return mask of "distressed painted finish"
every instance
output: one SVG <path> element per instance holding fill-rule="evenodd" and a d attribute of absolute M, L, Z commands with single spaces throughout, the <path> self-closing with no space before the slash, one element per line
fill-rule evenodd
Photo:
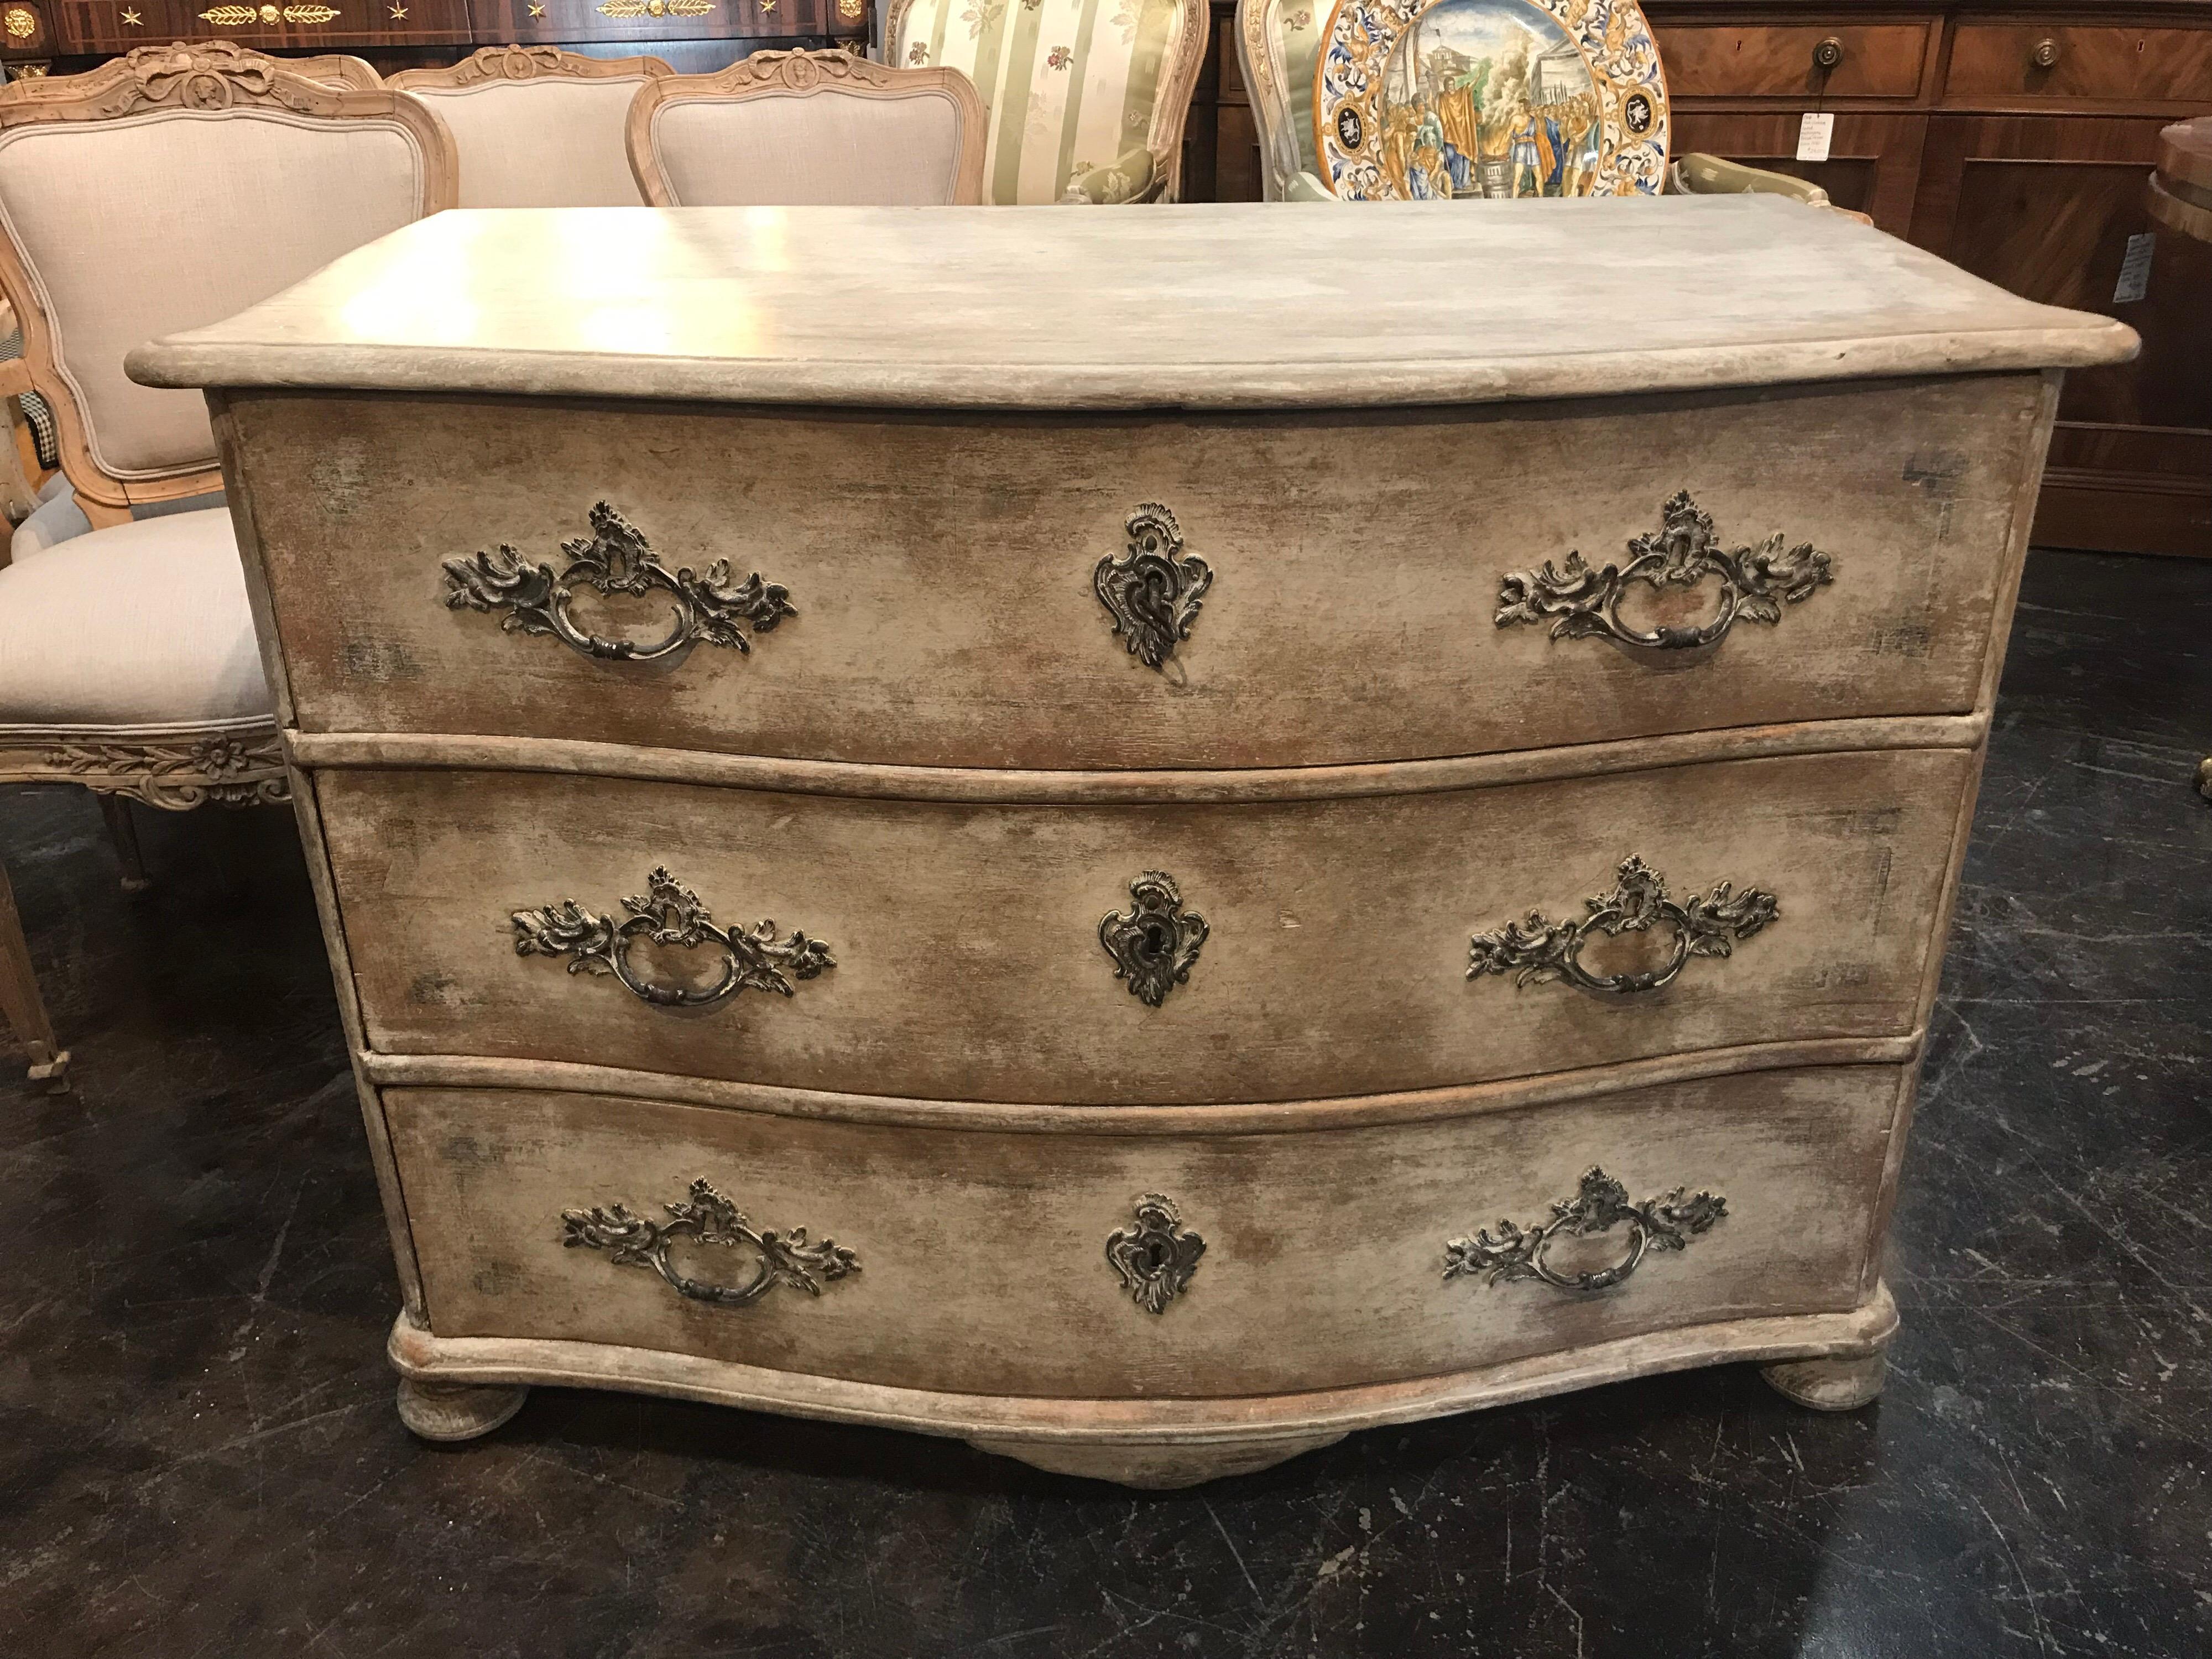
<path fill-rule="evenodd" d="M 1753 761 L 1480 790 L 1279 805 L 1093 809 L 851 800 L 541 774 L 327 770 L 317 777 L 337 894 L 370 1042 L 380 1052 L 539 1058 L 822 1090 L 981 1100 L 1118 1103 L 1304 1099 L 1444 1086 L 1711 1048 L 1809 1037 L 1908 1037 L 1918 1029 L 1931 935 L 1972 751 L 1932 750 Z M 611 980 L 516 951 L 509 913 L 565 899 L 613 912 L 659 863 L 680 861 L 680 878 L 731 926 L 768 919 L 827 942 L 838 964 L 787 998 L 745 995 L 692 1017 L 646 1005 Z M 1782 917 L 1725 960 L 1695 959 L 1673 988 L 1644 1000 L 1467 977 L 1470 937 L 1540 907 L 1555 914 L 1611 885 L 1625 842 L 1686 893 L 1726 880 L 1778 894 Z M 1130 879 L 1164 868 L 1211 928 L 1191 978 L 1156 1009 L 1131 995 L 1098 939 L 1101 916 L 1127 903 Z M 720 958 L 703 950 L 669 968 L 703 974 Z M 1588 959 L 1642 962 L 1624 939 Z"/>
<path fill-rule="evenodd" d="M 306 386 L 915 408 L 1087 409 L 1390 407 L 2112 363 L 2133 356 L 2136 336 L 2117 321 L 2029 303 L 1873 229 L 1776 198 L 1735 197 L 1487 204 L 1481 214 L 1438 216 L 1423 203 L 1364 204 L 1359 213 L 1283 212 L 1279 204 L 1206 203 L 1140 215 L 1007 213 L 990 209 L 468 210 L 440 214 L 358 252 L 227 322 L 148 343 L 131 356 L 132 373 L 149 385 Z"/>
<path fill-rule="evenodd" d="M 994 1395 L 1199 1399 L 1340 1388 L 1437 1376 L 1696 1324 L 1856 1308 L 1890 1124 L 1908 1068 L 1869 1066 L 1763 1073 L 1411 1125 L 1253 1135 L 1088 1136 L 1079 1122 L 1051 1133 L 889 1127 L 543 1091 L 394 1089 L 385 1096 L 420 1254 L 430 1325 L 442 1337 L 540 1337 L 618 1345 L 915 1389 Z M 561 1246 L 563 1209 L 618 1201 L 653 1214 L 700 1176 L 726 1187 L 762 1224 L 799 1223 L 858 1252 L 863 1269 L 813 1297 L 784 1291 L 736 1310 L 684 1299 L 653 1274 Z M 1723 1188 L 1730 1212 L 1688 1251 L 1652 1258 L 1615 1295 L 1580 1296 L 1529 1281 L 1491 1286 L 1444 1276 L 1446 1240 L 1506 1217 L 1540 1213 L 1598 1162 L 1643 1189 Z M 1140 1194 L 1169 1193 L 1207 1248 L 1187 1288 L 1157 1316 L 1134 1305 L 1103 1251 Z M 1611 1261 L 1621 1251 L 1619 1235 L 1561 1243 L 1553 1260 Z M 686 1272 L 732 1271 L 733 1252 L 693 1251 Z"/>
<path fill-rule="evenodd" d="M 2049 393 L 2039 375 L 1676 396 L 1637 408 L 1584 404 L 1423 414 L 1005 420 L 682 408 L 251 394 L 230 399 L 231 446 L 253 501 L 302 731 L 465 732 L 908 765 L 1038 768 L 1299 766 L 1448 756 L 1797 720 L 1974 709 L 2016 508 L 2039 467 Z M 708 648 L 655 665 L 593 660 L 443 601 L 441 565 L 505 545 L 556 568 L 602 498 L 638 527 L 668 566 L 729 565 L 787 587 L 798 612 L 744 653 Z M 1502 578 L 1569 556 L 1617 563 L 1686 488 L 1729 550 L 1781 536 L 1830 554 L 1835 579 L 1771 626 L 1741 622 L 1694 660 L 1653 659 L 1537 626 L 1498 627 Z M 1098 560 L 1124 552 L 1133 509 L 1159 501 L 1213 574 L 1199 615 L 1160 674 L 1129 654 L 1092 585 Z M 592 602 L 599 631 L 653 640 L 668 630 L 667 595 Z M 1703 621 L 1717 605 L 1711 580 L 1686 592 L 1632 591 L 1632 616 Z M 1490 508 L 1495 480 L 1541 480 L 1510 513 Z"/>
<path fill-rule="evenodd" d="M 140 354 L 151 378 L 210 381 L 331 944 L 407 1294 L 390 1346 L 409 1423 L 441 1437 L 491 1430 L 532 1382 L 585 1382 L 957 1435 L 1050 1468 L 1158 1486 L 1261 1467 L 1357 1429 L 1727 1358 L 1770 1362 L 1790 1398 L 1843 1407 L 1872 1394 L 1895 1322 L 1880 1254 L 2060 368 L 2124 356 L 2127 330 L 2005 298 L 1894 243 L 1786 204 L 1656 203 L 1627 231 L 1597 203 L 1442 216 L 1207 209 L 1122 217 L 1108 258 L 1090 216 L 857 213 L 446 216 L 231 323 Z M 443 602 L 441 565 L 507 544 L 549 563 L 602 499 L 714 589 L 785 586 L 795 616 L 646 676 Z M 1621 556 L 1686 489 L 1731 547 L 1816 547 L 1833 579 L 1703 650 L 1638 651 L 1496 620 L 1505 573 Z M 1573 913 L 1635 856 L 1686 896 L 1759 889 L 1666 988 L 1626 995 L 1468 973 L 1472 937 Z M 1597 1165 L 1644 1198 L 1708 1190 L 1694 1242 L 1601 1289 L 1443 1279 L 1446 1241 L 1542 1218 Z M 698 1009 L 580 972 L 627 894 L 680 934 L 646 888 L 661 865 L 735 938 L 805 936 L 814 975 Z M 617 1259 L 631 1223 L 702 1180 L 744 1206 L 714 1224 L 739 1241 L 800 1224 L 855 1255 L 835 1284 L 721 1307 L 681 1291 L 708 1264 Z M 1156 669 L 1125 648 L 1093 580 L 1142 502 L 1163 503 L 1208 574 L 1203 607 Z M 1101 925 L 1155 871 L 1207 928 L 1188 977 L 1150 1006 Z M 1673 945 L 1665 921 L 1582 958 L 1594 981 L 1651 969 Z M 1553 1238 L 1545 1258 L 1564 1279 L 1618 1263 L 1625 1238 Z M 1634 631 L 1702 622 L 1713 580 L 1639 605 Z M 858 270 L 914 296 L 901 313 L 837 300 Z M 1194 1237 L 1133 1243 L 1139 1205 Z M 676 983 L 684 960 L 656 945 L 638 984 Z M 563 1212 L 588 1218 L 587 1249 L 561 1248 Z M 516 954 L 517 911 L 556 954 Z M 1003 272 L 1020 266 L 1032 304 L 1007 309 Z M 1528 292 L 1578 295 L 1534 321 Z M 1643 323 L 1622 346 L 1607 295 Z M 452 304 L 409 309 L 432 274 Z"/>

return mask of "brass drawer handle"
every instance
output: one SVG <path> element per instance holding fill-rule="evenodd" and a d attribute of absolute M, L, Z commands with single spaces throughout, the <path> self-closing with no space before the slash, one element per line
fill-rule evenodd
<path fill-rule="evenodd" d="M 1692 957 L 1728 957 L 1736 944 L 1753 936 L 1779 917 L 1775 896 L 1753 887 L 1736 894 L 1729 882 L 1719 883 L 1711 892 L 1680 903 L 1668 896 L 1663 878 L 1634 856 L 1621 864 L 1614 889 L 1585 900 L 1588 915 L 1557 923 L 1533 910 L 1523 922 L 1508 922 L 1501 929 L 1473 937 L 1468 978 L 1516 973 L 1521 988 L 1560 979 L 1585 989 L 1626 995 L 1656 990 L 1674 981 Z M 1662 968 L 1641 972 L 1598 975 L 1583 967 L 1579 955 L 1591 937 L 1644 932 L 1662 921 L 1674 931 L 1671 956 Z"/>
<path fill-rule="evenodd" d="M 793 980 L 811 980 L 835 964 L 827 944 L 796 931 L 780 942 L 774 921 L 764 920 L 750 932 L 730 932 L 714 924 L 709 912 L 692 890 L 678 884 L 664 866 L 650 872 L 647 894 L 623 900 L 628 916 L 623 920 L 582 909 L 574 899 L 511 914 L 517 955 L 571 956 L 568 972 L 611 975 L 631 993 L 653 1006 L 676 1008 L 708 1007 L 748 988 L 793 996 Z M 673 948 L 717 946 L 724 957 L 717 982 L 705 989 L 659 983 L 644 976 L 630 963 L 629 952 L 641 940 Z"/>
<path fill-rule="evenodd" d="M 683 1297 L 722 1306 L 746 1306 L 781 1283 L 818 1297 L 824 1284 L 860 1271 L 855 1253 L 827 1239 L 810 1243 L 804 1226 L 785 1234 L 755 1229 L 733 1202 L 702 1177 L 690 1182 L 688 1200 L 664 1206 L 672 1219 L 662 1224 L 633 1214 L 624 1205 L 563 1211 L 563 1246 L 608 1249 L 615 1264 L 646 1267 L 655 1272 Z M 754 1255 L 752 1277 L 734 1285 L 691 1279 L 677 1269 L 669 1259 L 670 1244 L 685 1237 L 702 1244 L 750 1249 Z"/>
<path fill-rule="evenodd" d="M 1553 619 L 1551 638 L 1604 637 L 1626 647 L 1654 652 L 1686 651 L 1717 643 L 1739 620 L 1771 625 L 1779 622 L 1784 605 L 1801 603 L 1832 580 L 1832 560 L 1808 544 L 1784 550 L 1783 535 L 1777 532 L 1758 548 L 1721 549 L 1711 520 L 1684 490 L 1665 504 L 1660 531 L 1630 539 L 1626 562 L 1592 568 L 1574 550 L 1557 569 L 1548 560 L 1540 569 L 1510 573 L 1502 578 L 1498 628 Z M 1695 626 L 1662 625 L 1639 629 L 1620 618 L 1619 608 L 1632 584 L 1656 589 L 1695 587 L 1710 577 L 1720 580 L 1719 608 L 1709 621 Z"/>
<path fill-rule="evenodd" d="M 1164 673 L 1178 642 L 1188 639 L 1213 575 L 1205 560 L 1185 551 L 1176 516 L 1163 504 L 1147 503 L 1138 506 L 1127 520 L 1127 545 L 1122 555 L 1103 556 L 1094 569 L 1094 589 L 1129 651 L 1150 667 Z"/>
<path fill-rule="evenodd" d="M 1534 1278 L 1559 1289 L 1595 1292 L 1619 1285 L 1634 1273 L 1650 1249 L 1679 1252 L 1727 1215 L 1725 1198 L 1705 1190 L 1686 1199 L 1683 1187 L 1635 1205 L 1628 1204 L 1626 1186 L 1594 1166 L 1583 1177 L 1574 1198 L 1553 1201 L 1551 1219 L 1525 1231 L 1511 1220 L 1500 1220 L 1495 1237 L 1486 1228 L 1472 1237 L 1446 1241 L 1444 1279 L 1480 1276 L 1490 1285 L 1520 1278 Z M 1560 1235 L 1579 1237 L 1600 1235 L 1625 1222 L 1631 1229 L 1628 1255 L 1614 1266 L 1590 1272 L 1561 1273 L 1545 1259 L 1552 1242 Z"/>
<path fill-rule="evenodd" d="M 764 634 L 796 612 L 781 585 L 764 582 L 758 572 L 732 586 L 728 561 L 718 560 L 701 574 L 687 567 L 669 571 L 641 532 L 605 500 L 590 510 L 591 538 L 565 540 L 561 550 L 569 562 L 557 576 L 550 564 L 529 562 L 511 545 L 443 562 L 448 609 L 505 612 L 502 631 L 550 635 L 583 656 L 603 660 L 647 662 L 681 656 L 700 643 L 750 653 L 750 644 L 740 623 Z M 665 595 L 673 601 L 673 619 L 665 635 L 650 642 L 608 638 L 578 628 L 570 614 L 577 592 L 586 586 L 603 597 Z"/>
<path fill-rule="evenodd" d="M 2062 55 L 2061 45 L 2056 38 L 2045 37 L 2036 44 L 2031 54 L 2031 63 L 2035 69 L 2047 70 L 2057 65 Z"/>
<path fill-rule="evenodd" d="M 1822 39 L 1815 46 L 1813 52 L 1813 61 L 1815 67 L 1824 76 L 1832 72 L 1841 64 L 1845 53 L 1844 45 L 1840 38 L 1832 35 Z"/>
<path fill-rule="evenodd" d="M 1130 992 L 1150 1007 L 1159 1007 L 1171 990 L 1186 982 L 1211 929 L 1203 915 L 1183 908 L 1178 886 L 1171 876 L 1163 872 L 1146 872 L 1128 883 L 1133 902 L 1127 912 L 1108 912 L 1099 925 L 1100 942 L 1115 964 L 1114 977 L 1126 980 Z"/>

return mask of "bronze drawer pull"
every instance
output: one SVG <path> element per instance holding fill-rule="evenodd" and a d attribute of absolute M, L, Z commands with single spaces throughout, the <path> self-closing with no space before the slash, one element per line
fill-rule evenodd
<path fill-rule="evenodd" d="M 750 932 L 732 933 L 714 924 L 708 908 L 661 867 L 649 876 L 647 894 L 623 900 L 629 915 L 623 921 L 582 909 L 573 899 L 511 914 L 517 955 L 572 956 L 568 972 L 611 975 L 640 1000 L 659 1007 L 708 1007 L 746 988 L 793 995 L 793 980 L 811 980 L 835 964 L 827 944 L 794 931 L 787 940 L 778 941 L 775 922 L 765 919 Z M 640 939 L 674 948 L 716 945 L 726 956 L 717 983 L 705 989 L 661 984 L 641 976 L 630 964 L 629 952 Z"/>
<path fill-rule="evenodd" d="M 607 1249 L 616 1264 L 649 1267 L 684 1297 L 723 1306 L 746 1306 L 781 1283 L 819 1297 L 824 1284 L 860 1271 L 855 1253 L 827 1239 L 810 1243 L 804 1226 L 785 1234 L 754 1229 L 735 1204 L 702 1177 L 691 1182 L 688 1200 L 664 1206 L 672 1219 L 663 1224 L 631 1213 L 624 1205 L 563 1211 L 564 1247 Z M 732 1286 L 690 1278 L 675 1268 L 668 1255 L 672 1242 L 688 1237 L 703 1244 L 750 1249 L 755 1255 L 751 1279 Z"/>
<path fill-rule="evenodd" d="M 1207 1246 L 1202 1237 L 1182 1226 L 1179 1208 L 1172 1199 L 1160 1194 L 1145 1194 L 1134 1204 L 1135 1227 L 1114 1231 L 1106 1242 L 1105 1255 L 1133 1302 L 1145 1310 L 1158 1316 L 1187 1288 Z"/>
<path fill-rule="evenodd" d="M 1832 72 L 1843 62 L 1845 52 L 1844 42 L 1838 37 L 1832 35 L 1820 40 L 1813 51 L 1813 61 L 1815 67 L 1824 76 Z"/>
<path fill-rule="evenodd" d="M 1185 552 L 1176 516 L 1163 504 L 1147 503 L 1139 506 L 1127 520 L 1127 547 L 1121 555 L 1103 556 L 1094 569 L 1094 589 L 1129 651 L 1152 669 L 1164 672 L 1178 641 L 1187 640 L 1213 577 L 1204 559 Z"/>
<path fill-rule="evenodd" d="M 1661 530 L 1630 540 L 1627 562 L 1592 568 L 1574 550 L 1557 569 L 1548 560 L 1540 569 L 1510 573 L 1502 579 L 1496 625 L 1501 629 L 1553 617 L 1551 638 L 1606 637 L 1625 647 L 1657 652 L 1693 649 L 1720 641 L 1738 620 L 1770 624 L 1779 623 L 1783 605 L 1801 603 L 1833 579 L 1831 556 L 1804 544 L 1784 550 L 1782 533 L 1775 532 L 1759 548 L 1721 549 L 1711 520 L 1684 490 L 1665 504 Z M 1698 626 L 1660 625 L 1645 631 L 1622 621 L 1618 611 L 1630 586 L 1640 583 L 1655 589 L 1694 587 L 1711 576 L 1720 579 L 1720 601 L 1713 618 Z"/>
<path fill-rule="evenodd" d="M 1706 894 L 1680 903 L 1668 896 L 1663 878 L 1635 856 L 1621 864 L 1614 889 L 1585 900 L 1589 915 L 1557 923 L 1533 910 L 1523 922 L 1508 922 L 1499 930 L 1473 937 L 1468 978 L 1518 972 L 1518 987 L 1559 980 L 1594 991 L 1631 994 L 1659 989 L 1673 981 L 1692 957 L 1728 957 L 1735 944 L 1757 933 L 1779 915 L 1775 896 L 1753 887 L 1737 893 L 1724 881 Z M 1656 970 L 1595 975 L 1582 966 L 1579 954 L 1591 936 L 1643 932 L 1662 921 L 1673 929 L 1673 947 L 1668 963 Z"/>
<path fill-rule="evenodd" d="M 503 631 L 550 635 L 582 655 L 597 659 L 644 662 L 679 656 L 701 642 L 748 653 L 751 647 L 740 623 L 765 633 L 796 612 L 781 585 L 765 583 L 757 572 L 733 586 L 728 561 L 719 559 L 701 574 L 686 566 L 670 572 L 642 534 L 604 500 L 590 509 L 591 538 L 569 539 L 561 545 L 569 562 L 557 576 L 550 564 L 527 562 L 512 545 L 444 562 L 447 608 L 507 612 L 501 623 Z M 673 599 L 673 620 L 665 636 L 649 643 L 605 637 L 577 628 L 569 613 L 578 589 L 586 586 L 604 596 L 648 597 L 656 592 Z"/>
<path fill-rule="evenodd" d="M 1481 1276 L 1489 1285 L 1516 1279 L 1534 1278 L 1559 1289 L 1595 1292 L 1619 1285 L 1634 1273 L 1650 1250 L 1680 1251 L 1728 1214 L 1724 1197 L 1703 1191 L 1686 1200 L 1683 1188 L 1633 1206 L 1628 1203 L 1624 1185 L 1594 1165 L 1583 1176 L 1574 1198 L 1553 1201 L 1552 1218 L 1526 1231 L 1510 1220 L 1499 1221 L 1496 1237 L 1487 1230 L 1446 1243 L 1445 1280 L 1462 1276 Z M 1590 1272 L 1561 1274 L 1545 1260 L 1551 1242 L 1559 1234 L 1577 1237 L 1597 1236 L 1624 1222 L 1632 1230 L 1628 1255 L 1615 1266 Z"/>
<path fill-rule="evenodd" d="M 2045 37 L 2036 44 L 2031 54 L 2032 65 L 2038 70 L 2047 70 L 2056 66 L 2060 60 L 2062 51 L 2058 40 L 2052 37 Z"/>
<path fill-rule="evenodd" d="M 1109 912 L 1099 923 L 1099 939 L 1114 963 L 1115 978 L 1127 980 L 1129 991 L 1148 1006 L 1158 1007 L 1176 985 L 1186 983 L 1211 929 L 1203 915 L 1183 908 L 1177 884 L 1164 872 L 1147 872 L 1128 883 L 1133 902 L 1127 912 Z"/>

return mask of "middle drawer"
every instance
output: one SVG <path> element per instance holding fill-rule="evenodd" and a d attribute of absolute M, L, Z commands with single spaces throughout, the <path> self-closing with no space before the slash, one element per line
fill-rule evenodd
<path fill-rule="evenodd" d="M 1131 806 L 923 804 L 543 774 L 327 770 L 313 779 L 369 1043 L 379 1051 L 544 1059 L 859 1094 L 1051 1103 L 1197 1103 L 1322 1097 L 1476 1083 L 1736 1043 L 1909 1035 L 1917 1026 L 1926 966 L 1973 751 L 1932 750 L 1736 760 L 1622 775 L 1362 799 Z M 1474 935 L 1486 970 L 1469 980 Z M 1621 975 L 1665 981 L 1632 991 Z"/>

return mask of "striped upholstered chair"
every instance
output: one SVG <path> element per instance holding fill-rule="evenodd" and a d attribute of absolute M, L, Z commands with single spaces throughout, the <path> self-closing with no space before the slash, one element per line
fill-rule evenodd
<path fill-rule="evenodd" d="M 988 115 L 983 198 L 998 204 L 1173 201 L 1180 191 L 1182 131 L 1207 43 L 1207 0 L 892 0 L 884 27 L 884 58 L 894 66 L 957 69 L 975 82 Z"/>

